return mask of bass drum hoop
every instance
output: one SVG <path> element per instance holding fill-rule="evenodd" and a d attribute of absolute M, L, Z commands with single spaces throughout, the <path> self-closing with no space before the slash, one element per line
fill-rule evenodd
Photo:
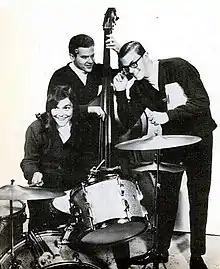
<path fill-rule="evenodd" d="M 90 261 L 84 261 L 79 258 L 79 261 L 75 261 L 70 259 L 65 260 L 56 262 L 55 263 L 42 267 L 45 269 L 76 269 L 80 268 L 89 269 L 101 269 L 101 267 L 95 264 L 90 263 L 92 262 L 97 263 L 93 260 L 88 258 L 91 258 L 87 255 L 71 247 L 68 248 L 74 253 L 75 252 L 76 252 L 82 255 L 85 260 L 85 256 Z M 34 257 L 30 246 L 26 239 L 27 235 L 23 233 L 23 237 L 19 241 L 14 247 L 14 254 L 16 259 L 17 257 L 19 261 L 22 258 L 18 256 L 21 251 L 24 251 L 23 255 L 26 254 L 31 256 L 32 260 L 34 260 Z M 9 250 L 0 258 L 0 269 L 6 269 L 11 268 L 7 265 L 10 263 L 11 252 L 11 249 L 7 249 Z M 58 231 L 48 230 L 46 231 L 42 231 L 38 233 L 44 240 L 44 236 L 57 236 L 61 237 L 62 233 Z M 32 269 L 31 264 L 29 268 L 25 267 L 25 269 Z M 19 268 L 23 268 L 21 264 L 21 267 L 17 267 Z M 27 249 L 29 252 L 31 253 L 27 253 Z"/>

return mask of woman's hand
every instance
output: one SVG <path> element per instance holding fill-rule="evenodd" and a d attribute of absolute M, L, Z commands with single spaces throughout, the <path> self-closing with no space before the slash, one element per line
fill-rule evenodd
<path fill-rule="evenodd" d="M 42 179 L 43 178 L 43 174 L 39 172 L 35 172 L 33 175 L 31 184 L 29 185 L 32 186 L 42 186 L 44 183 Z"/>

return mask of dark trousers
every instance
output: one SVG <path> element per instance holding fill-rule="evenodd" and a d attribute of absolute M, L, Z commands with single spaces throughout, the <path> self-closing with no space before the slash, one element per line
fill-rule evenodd
<path fill-rule="evenodd" d="M 186 168 L 188 194 L 190 210 L 190 229 L 191 233 L 190 248 L 192 255 L 197 256 L 205 254 L 206 250 L 206 228 L 208 208 L 208 203 L 211 181 L 212 155 L 213 139 L 212 135 L 205 137 L 198 143 L 188 146 L 164 150 L 162 152 L 161 161 L 177 164 L 183 163 Z M 158 192 L 158 201 L 157 205 L 158 221 L 158 238 L 157 243 L 159 252 L 163 252 L 169 249 L 175 223 L 178 206 L 179 194 L 183 173 L 178 173 L 160 172 L 159 177 L 160 188 Z M 148 212 L 148 217 L 152 220 L 154 209 L 154 196 L 153 183 L 147 171 L 138 175 L 137 179 L 141 190 L 144 196 L 141 202 Z M 129 254 L 126 244 L 124 244 L 125 253 Z M 152 159 L 147 157 L 146 161 L 152 161 Z M 152 173 L 156 176 L 156 172 Z"/>
<path fill-rule="evenodd" d="M 190 221 L 191 239 L 190 244 L 191 254 L 196 256 L 205 254 L 206 248 L 206 228 L 208 208 L 208 203 L 211 181 L 212 152 L 213 140 L 212 135 L 203 138 L 201 142 L 188 146 L 164 151 L 162 157 L 165 161 L 174 163 L 183 162 L 186 168 L 188 193 L 190 210 Z M 159 236 L 158 245 L 159 251 L 163 251 L 169 248 L 173 231 L 178 205 L 178 196 L 180 188 L 182 176 L 182 173 L 175 174 L 167 173 L 163 173 L 160 178 L 161 187 L 159 195 L 158 205 L 159 221 Z"/>
<path fill-rule="evenodd" d="M 130 254 L 129 243 L 127 242 L 123 243 L 120 243 L 113 246 L 112 245 L 112 250 L 116 264 L 118 269 L 128 269 L 129 265 L 129 260 Z"/>

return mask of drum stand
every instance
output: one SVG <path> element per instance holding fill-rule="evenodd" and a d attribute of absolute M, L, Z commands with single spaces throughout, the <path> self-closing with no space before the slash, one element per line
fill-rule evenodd
<path fill-rule="evenodd" d="M 154 199 L 153 218 L 153 222 L 152 226 L 153 234 L 153 247 L 144 254 L 137 257 L 130 258 L 130 264 L 133 265 L 145 265 L 145 266 L 150 263 L 153 263 L 153 269 L 159 269 L 159 264 L 162 263 L 164 268 L 167 269 L 167 268 L 164 262 L 160 259 L 160 255 L 158 252 L 158 215 L 157 211 L 158 197 L 158 190 L 160 189 L 159 178 L 160 153 L 160 149 L 157 149 L 156 154 L 156 165 L 157 165 L 155 182 L 154 185 Z"/>
<path fill-rule="evenodd" d="M 11 264 L 9 268 L 10 269 L 22 269 L 21 263 L 22 264 L 21 260 L 17 259 L 16 258 L 14 252 L 14 231 L 13 214 L 13 200 L 10 200 L 10 223 L 11 233 L 10 240 L 11 238 L 10 247 Z M 12 179 L 11 182 L 11 184 L 12 186 L 15 180 Z"/>

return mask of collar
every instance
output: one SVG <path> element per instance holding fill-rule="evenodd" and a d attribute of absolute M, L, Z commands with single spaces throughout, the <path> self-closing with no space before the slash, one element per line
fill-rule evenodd
<path fill-rule="evenodd" d="M 86 73 L 82 70 L 77 67 L 74 63 L 75 62 L 71 62 L 69 65 L 70 67 L 77 75 L 83 83 L 85 86 L 87 79 L 87 77 L 88 73 Z"/>
<path fill-rule="evenodd" d="M 147 79 L 155 89 L 159 91 L 158 81 L 159 69 L 159 61 L 157 60 L 153 60 L 152 63 L 152 70 L 151 74 Z"/>

